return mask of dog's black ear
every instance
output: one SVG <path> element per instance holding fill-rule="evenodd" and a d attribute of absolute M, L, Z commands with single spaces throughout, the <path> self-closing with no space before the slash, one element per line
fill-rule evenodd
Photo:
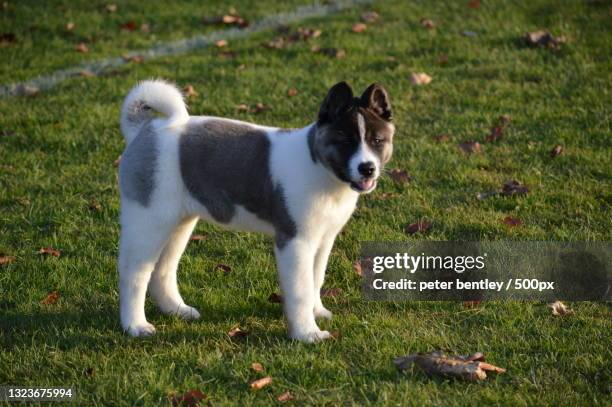
<path fill-rule="evenodd" d="M 338 83 L 331 88 L 328 93 L 320 108 L 319 115 L 319 122 L 330 122 L 337 118 L 341 114 L 352 104 L 354 98 L 352 88 L 344 81 Z"/>
<path fill-rule="evenodd" d="M 391 105 L 389 96 L 386 90 L 380 84 L 371 84 L 364 92 L 360 99 L 363 106 L 373 111 L 384 120 L 391 121 L 392 117 Z"/>

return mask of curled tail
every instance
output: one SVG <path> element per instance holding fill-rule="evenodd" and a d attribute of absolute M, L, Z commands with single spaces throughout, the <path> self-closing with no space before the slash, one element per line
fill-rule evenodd
<path fill-rule="evenodd" d="M 127 96 L 123 104 L 121 112 L 121 129 L 127 145 L 136 137 L 142 126 L 146 121 L 154 117 L 154 111 L 161 113 L 166 117 L 169 125 L 184 123 L 189 117 L 181 92 L 174 86 L 162 80 L 149 80 L 141 83 L 134 87 Z"/>

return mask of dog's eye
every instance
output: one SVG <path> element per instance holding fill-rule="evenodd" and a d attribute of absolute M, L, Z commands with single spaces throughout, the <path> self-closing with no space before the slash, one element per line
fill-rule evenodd
<path fill-rule="evenodd" d="M 373 144 L 378 145 L 382 143 L 383 141 L 384 140 L 380 138 L 377 138 L 373 139 Z"/>

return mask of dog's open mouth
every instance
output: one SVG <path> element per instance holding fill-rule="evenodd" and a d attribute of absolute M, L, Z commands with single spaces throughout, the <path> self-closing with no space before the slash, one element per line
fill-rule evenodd
<path fill-rule="evenodd" d="M 352 189 L 358 192 L 368 192 L 372 191 L 375 187 L 377 182 L 377 180 L 373 178 L 369 178 L 369 179 L 362 180 L 358 182 L 350 182 L 350 185 Z"/>

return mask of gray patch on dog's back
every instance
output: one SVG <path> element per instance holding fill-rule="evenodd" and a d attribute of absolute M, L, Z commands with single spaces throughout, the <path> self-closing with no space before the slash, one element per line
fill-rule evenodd
<path fill-rule="evenodd" d="M 215 120 L 211 120 L 198 124 L 189 126 L 181 137 L 179 150 L 181 174 L 187 189 L 194 198 L 204 205 L 215 220 L 222 223 L 229 223 L 235 214 L 237 205 L 242 205 L 245 209 L 273 225 L 276 233 L 276 244 L 280 249 L 297 233 L 296 226 L 288 211 L 281 186 L 273 184 L 269 165 L 270 149 L 270 142 L 265 133 L 248 125 Z"/>
<path fill-rule="evenodd" d="M 154 177 L 157 164 L 158 151 L 156 138 L 153 130 L 150 125 L 145 124 L 137 136 L 128 146 L 121 159 L 119 175 L 120 179 L 120 187 L 125 197 L 138 202 L 145 207 L 149 205 L 155 184 Z"/>

